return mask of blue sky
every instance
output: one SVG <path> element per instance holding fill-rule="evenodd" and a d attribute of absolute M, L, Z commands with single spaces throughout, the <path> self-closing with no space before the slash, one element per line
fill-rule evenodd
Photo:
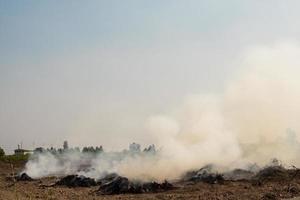
<path fill-rule="evenodd" d="M 98 144 L 96 140 L 84 139 L 85 135 L 96 138 L 101 142 L 105 138 L 107 146 L 114 147 L 135 140 L 146 143 L 146 136 L 142 134 L 144 121 L 152 114 L 164 112 L 181 101 L 187 95 L 222 91 L 225 83 L 239 67 L 236 63 L 240 52 L 252 45 L 263 44 L 267 45 L 282 40 L 299 40 L 300 26 L 299 1 L 261 0 L 241 1 L 237 0 L 223 1 L 219 0 L 195 1 L 120 1 L 8 1 L 0 0 L 0 128 L 0 146 L 4 146 L 6 150 L 11 150 L 21 141 L 29 148 L 35 145 L 60 145 L 62 140 L 68 139 L 76 145 Z"/>
<path fill-rule="evenodd" d="M 75 49 L 88 48 L 99 45 L 110 46 L 108 45 L 145 46 L 150 45 L 154 42 L 164 38 L 169 34 L 203 34 L 220 29 L 229 24 L 234 22 L 238 16 L 244 13 L 243 5 L 235 1 L 240 10 L 233 10 L 231 3 L 221 4 L 217 1 L 208 1 L 204 2 L 198 1 L 153 1 L 149 2 L 143 1 L 92 1 L 85 3 L 78 1 L 42 1 L 38 2 L 34 1 L 19 2 L 1 1 L 1 55 L 10 58 L 11 54 L 20 56 L 26 54 L 26 56 L 39 53 L 46 56 L 58 54 Z"/>

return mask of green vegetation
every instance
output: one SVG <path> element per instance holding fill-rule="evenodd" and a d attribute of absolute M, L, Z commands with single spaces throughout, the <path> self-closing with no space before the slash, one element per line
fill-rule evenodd
<path fill-rule="evenodd" d="M 0 158 L 4 157 L 5 155 L 5 154 L 4 150 L 0 147 Z"/>
<path fill-rule="evenodd" d="M 29 154 L 21 155 L 23 154 L 15 155 L 5 155 L 5 154 L 4 150 L 0 147 L 0 161 L 10 162 L 21 161 L 26 161 L 28 160 L 30 155 Z"/>
<path fill-rule="evenodd" d="M 3 161 L 8 162 L 23 161 L 27 161 L 29 159 L 29 155 L 28 154 L 26 155 L 6 155 L 2 157 L 0 157 L 0 160 Z"/>
<path fill-rule="evenodd" d="M 28 160 L 30 155 L 28 154 L 24 154 L 26 155 L 6 155 L 0 158 L 0 160 L 8 162 L 21 161 L 26 161 Z"/>

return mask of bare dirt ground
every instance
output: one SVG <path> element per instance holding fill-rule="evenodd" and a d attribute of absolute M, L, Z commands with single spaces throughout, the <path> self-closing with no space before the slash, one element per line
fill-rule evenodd
<path fill-rule="evenodd" d="M 60 199 L 64 200 L 68 199 L 77 200 L 84 200 L 82 199 L 93 200 L 108 199 L 117 200 L 122 199 L 126 200 L 131 199 L 183 199 L 201 199 L 205 200 L 242 199 L 279 199 L 292 198 L 300 195 L 300 177 L 297 176 L 291 180 L 275 180 L 262 183 L 253 183 L 253 181 L 226 181 L 222 184 L 218 184 L 198 183 L 194 184 L 185 182 L 183 183 L 175 183 L 176 189 L 170 191 L 159 193 L 135 194 L 111 195 L 97 195 L 95 192 L 99 186 L 87 188 L 70 188 L 63 186 L 49 186 L 58 180 L 57 178 L 53 177 L 32 181 L 23 181 L 17 182 L 6 179 L 12 171 L 11 164 L 0 162 L 0 200 L 12 200 L 16 199 L 23 200 L 31 200 L 36 199 L 49 200 Z M 15 172 L 20 171 L 25 163 L 14 163 L 14 168 Z"/>

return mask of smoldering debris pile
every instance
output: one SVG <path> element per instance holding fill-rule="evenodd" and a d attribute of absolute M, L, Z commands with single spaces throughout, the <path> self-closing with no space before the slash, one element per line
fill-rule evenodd
<path fill-rule="evenodd" d="M 51 176 L 63 177 L 52 186 L 83 187 L 99 187 L 94 191 L 98 194 L 110 195 L 114 194 L 137 193 L 150 193 L 161 192 L 173 189 L 180 184 L 194 184 L 200 182 L 211 184 L 222 184 L 228 181 L 247 181 L 259 185 L 269 181 L 278 181 L 276 180 L 290 181 L 299 176 L 298 169 L 285 169 L 278 160 L 274 159 L 271 164 L 264 168 L 260 168 L 255 164 L 243 169 L 237 169 L 221 173 L 217 169 L 216 165 L 207 165 L 197 170 L 187 172 L 178 180 L 178 175 L 182 174 L 182 170 L 171 174 L 171 177 L 164 174 L 156 179 L 151 170 L 157 172 L 150 167 L 144 167 L 145 162 L 149 165 L 154 166 L 161 157 L 160 150 L 156 151 L 155 146 L 151 145 L 142 150 L 140 144 L 132 143 L 127 150 L 119 152 L 105 152 L 102 147 L 97 148 L 87 147 L 82 151 L 79 149 L 72 149 L 64 146 L 64 149 L 58 150 L 52 149 L 35 151 L 26 165 L 23 173 L 12 179 L 15 181 L 29 181 Z M 165 180 L 163 179 L 173 180 L 177 180 L 170 183 L 166 181 L 162 182 L 148 181 L 151 180 Z"/>
<path fill-rule="evenodd" d="M 213 167 L 212 165 L 208 165 L 196 171 L 190 171 L 186 173 L 183 177 L 184 182 L 185 181 L 198 182 L 203 182 L 213 184 L 219 183 L 223 183 L 224 182 L 224 178 L 222 174 L 216 173 L 218 172 L 213 171 Z"/>
<path fill-rule="evenodd" d="M 110 195 L 115 194 L 136 193 L 143 193 L 156 192 L 160 192 L 172 189 L 175 187 L 171 183 L 164 181 L 163 183 L 151 182 L 132 181 L 125 177 L 119 175 L 115 173 L 111 173 L 96 181 L 95 179 L 90 178 L 80 175 L 69 175 L 59 180 L 55 185 L 71 187 L 90 187 L 98 185 L 99 187 L 96 192 L 97 194 Z"/>
<path fill-rule="evenodd" d="M 98 192 L 100 194 L 114 194 L 127 193 L 129 190 L 129 180 L 126 178 L 121 176 L 117 176 L 112 179 L 112 180 L 105 183 L 101 184 L 99 189 Z"/>
<path fill-rule="evenodd" d="M 275 180 L 277 179 L 284 180 L 282 179 L 286 180 L 289 176 L 289 171 L 284 168 L 281 166 L 270 166 L 272 167 L 267 167 L 261 170 L 254 176 L 254 180 Z"/>
<path fill-rule="evenodd" d="M 152 182 L 148 182 L 130 181 L 128 178 L 116 175 L 107 175 L 109 176 L 105 177 L 99 181 L 100 185 L 100 186 L 97 192 L 99 194 L 111 195 L 112 194 L 136 193 L 147 193 L 160 192 L 170 190 L 174 188 L 174 186 L 170 183 L 166 181 L 162 183 L 158 183 L 153 181 Z"/>
<path fill-rule="evenodd" d="M 198 170 L 190 171 L 184 174 L 181 181 L 186 181 L 195 183 L 202 182 L 212 184 L 221 184 L 225 181 L 251 181 L 256 185 L 260 185 L 267 182 L 275 182 L 273 181 L 288 182 L 294 180 L 292 179 L 300 178 L 300 169 L 296 168 L 286 168 L 282 166 L 284 165 L 278 164 L 273 165 L 269 165 L 259 169 L 256 165 L 255 170 L 252 166 L 250 169 L 236 169 L 223 173 L 219 173 L 215 170 L 213 165 L 208 165 Z"/>
<path fill-rule="evenodd" d="M 180 181 L 183 182 L 194 182 L 192 183 L 202 182 L 210 184 L 222 184 L 226 181 L 253 181 L 253 183 L 257 183 L 261 184 L 265 182 L 272 181 L 289 181 L 295 178 L 300 177 L 300 170 L 295 168 L 293 169 L 287 169 L 280 165 L 276 166 L 268 166 L 256 172 L 250 170 L 240 169 L 235 169 L 231 171 L 227 172 L 223 174 L 219 173 L 214 169 L 213 165 L 208 165 L 198 170 L 190 171 L 185 174 Z M 97 180 L 80 175 L 69 175 L 65 177 L 58 181 L 55 185 L 62 185 L 70 187 L 89 187 L 98 185 L 100 187 L 97 191 L 98 194 L 113 194 L 134 193 L 138 193 L 157 192 L 169 190 L 175 188 L 172 184 L 166 181 L 162 183 L 158 183 L 154 181 L 147 182 L 143 181 L 131 180 L 126 177 L 121 176 L 115 173 L 110 173 Z M 27 174 L 21 176 L 25 181 L 27 176 L 29 181 L 31 178 Z"/>
<path fill-rule="evenodd" d="M 87 187 L 96 186 L 96 181 L 94 179 L 90 178 L 80 175 L 69 175 L 56 182 L 56 185 L 62 185 L 70 187 Z"/>
<path fill-rule="evenodd" d="M 225 180 L 239 181 L 244 180 L 250 180 L 254 177 L 255 173 L 253 171 L 242 169 L 235 169 L 229 172 L 225 173 L 224 174 L 223 176 Z"/>
<path fill-rule="evenodd" d="M 29 175 L 25 173 L 21 173 L 16 175 L 15 174 L 11 174 L 8 176 L 6 178 L 7 181 L 33 181 L 34 179 L 29 176 L 27 176 Z"/>
<path fill-rule="evenodd" d="M 25 173 L 22 173 L 18 175 L 14 178 L 18 181 L 33 181 L 33 180 L 29 175 Z"/>
<path fill-rule="evenodd" d="M 300 169 L 296 168 L 291 169 L 287 169 L 281 166 L 270 166 L 265 168 L 264 168 L 261 170 L 252 178 L 256 183 L 261 184 L 265 182 L 272 181 L 274 182 L 275 181 L 279 182 L 288 181 L 298 178 L 300 178 Z"/>
<path fill-rule="evenodd" d="M 27 173 L 21 173 L 16 175 L 12 174 L 10 176 L 6 177 L 6 180 L 9 181 L 33 181 L 34 179 L 30 177 Z"/>
<path fill-rule="evenodd" d="M 300 180 L 300 169 L 294 168 L 286 168 L 279 164 L 280 165 L 269 165 L 263 168 L 257 168 L 237 169 L 224 173 L 218 173 L 217 168 L 213 165 L 208 165 L 196 170 L 187 172 L 180 180 L 173 180 L 171 183 L 167 181 L 159 182 L 133 179 L 128 177 L 122 176 L 116 173 L 109 173 L 103 174 L 99 178 L 95 178 L 78 174 L 64 176 L 58 180 L 55 184 L 49 185 L 49 187 L 60 187 L 64 186 L 72 188 L 81 187 L 90 187 L 94 194 L 99 195 L 133 194 L 150 193 L 164 192 L 184 186 L 198 184 L 200 181 L 203 184 L 218 184 L 233 185 L 229 182 L 242 182 L 242 184 L 248 183 L 253 187 L 261 187 L 265 188 L 271 185 L 277 184 L 284 185 L 282 192 L 291 196 L 300 194 L 299 186 L 296 182 Z M 28 181 L 37 180 L 42 183 L 43 179 L 34 179 L 25 173 L 21 173 L 16 176 L 11 176 L 13 181 Z M 268 197 L 267 193 L 265 196 Z"/>
<path fill-rule="evenodd" d="M 11 177 L 12 180 L 21 181 L 33 181 L 34 179 L 30 177 L 27 173 L 21 173 L 15 176 Z"/>

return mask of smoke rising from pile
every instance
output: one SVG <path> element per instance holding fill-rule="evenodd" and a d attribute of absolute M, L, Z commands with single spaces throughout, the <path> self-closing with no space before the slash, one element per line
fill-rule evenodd
<path fill-rule="evenodd" d="M 274 157 L 286 164 L 300 166 L 300 162 L 298 158 L 300 133 L 300 124 L 298 120 L 300 116 L 300 81 L 298 77 L 300 73 L 300 48 L 290 43 L 280 43 L 271 47 L 259 46 L 249 49 L 240 60 L 241 70 L 235 73 L 230 81 L 226 84 L 222 93 L 216 94 L 191 95 L 186 98 L 182 106 L 174 110 L 171 114 L 152 116 L 147 123 L 147 130 L 157 146 L 162 148 L 156 156 L 126 156 L 119 158 L 108 156 L 100 156 L 91 160 L 91 166 L 94 174 L 89 176 L 95 177 L 106 171 L 115 172 L 130 178 L 153 178 L 158 180 L 175 178 L 188 170 L 201 167 L 207 164 L 213 163 L 221 169 L 241 167 L 245 167 L 250 163 L 256 163 L 262 166 Z M 68 164 L 60 165 L 55 158 L 45 155 L 37 161 L 28 162 L 26 170 L 29 175 L 37 177 L 50 174 L 67 174 L 72 172 L 73 165 L 81 164 L 85 159 L 71 154 L 66 160 L 73 160 Z"/>

